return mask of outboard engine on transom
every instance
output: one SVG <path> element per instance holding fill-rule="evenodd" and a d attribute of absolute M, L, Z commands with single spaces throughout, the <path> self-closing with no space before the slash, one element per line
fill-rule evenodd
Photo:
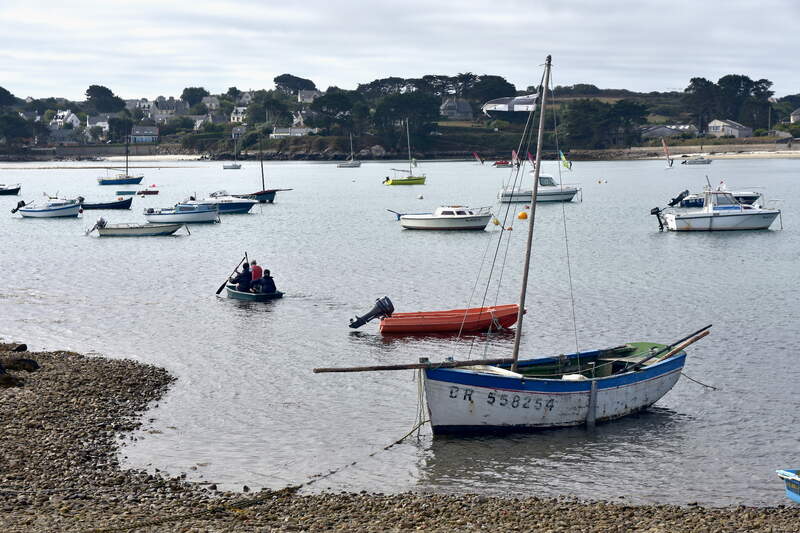
<path fill-rule="evenodd" d="M 394 311 L 394 307 L 388 296 L 384 296 L 384 297 L 377 299 L 372 309 L 360 317 L 358 316 L 350 320 L 349 328 L 358 328 L 370 321 L 376 318 L 390 317 Z"/>

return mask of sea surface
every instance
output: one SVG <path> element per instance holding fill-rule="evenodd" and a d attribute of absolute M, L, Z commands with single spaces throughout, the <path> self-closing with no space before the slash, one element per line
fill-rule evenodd
<path fill-rule="evenodd" d="M 582 202 L 537 205 L 533 260 L 521 346 L 524 358 L 567 353 L 579 349 L 603 348 L 641 339 L 669 343 L 711 323 L 712 334 L 689 348 L 685 374 L 718 390 L 683 379 L 649 412 L 597 426 L 501 437 L 433 438 L 428 427 L 387 451 L 378 451 L 413 429 L 420 404 L 414 371 L 314 375 L 314 367 L 414 363 L 420 358 L 508 357 L 514 336 L 381 338 L 376 321 L 351 331 L 348 320 L 371 309 L 375 299 L 388 294 L 400 312 L 518 301 L 528 221 L 507 218 L 509 245 L 496 248 L 497 225 L 484 232 L 437 233 L 402 230 L 389 209 L 404 212 L 428 211 L 443 203 L 496 207 L 496 193 L 511 171 L 467 162 L 421 163 L 429 182 L 425 186 L 385 187 L 380 182 L 402 163 L 365 163 L 360 169 L 340 169 L 330 163 L 265 163 L 266 187 L 292 188 L 246 215 L 224 215 L 220 224 L 191 226 L 191 236 L 119 239 L 83 235 L 100 214 L 112 222 L 144 221 L 143 208 L 169 206 L 191 194 L 202 196 L 219 189 L 245 194 L 262 188 L 258 163 L 244 162 L 241 170 L 222 170 L 222 162 L 137 162 L 145 185 L 157 184 L 161 195 L 135 199 L 132 211 L 87 212 L 79 219 L 22 219 L 8 212 L 21 199 L 38 199 L 45 192 L 100 201 L 137 186 L 98 186 L 102 163 L 0 163 L 0 183 L 23 183 L 21 197 L 0 197 L 0 339 L 24 341 L 35 349 L 63 349 L 137 360 L 165 367 L 178 378 L 163 400 L 143 417 L 145 424 L 121 449 L 125 464 L 233 489 L 281 488 L 356 463 L 310 485 L 306 490 L 429 491 L 507 496 L 569 496 L 630 502 L 773 505 L 786 502 L 775 468 L 799 467 L 800 297 L 800 160 L 716 160 L 709 166 L 679 166 L 665 171 L 663 161 L 578 162 L 561 179 L 582 186 Z M 715 186 L 723 179 L 731 189 L 760 187 L 783 208 L 783 216 L 769 231 L 689 234 L 661 233 L 650 211 L 684 190 L 700 191 L 707 180 Z M 237 302 L 214 294 L 245 253 L 271 270 L 284 299 L 267 303 Z M 486 281 L 494 257 L 494 279 Z"/>

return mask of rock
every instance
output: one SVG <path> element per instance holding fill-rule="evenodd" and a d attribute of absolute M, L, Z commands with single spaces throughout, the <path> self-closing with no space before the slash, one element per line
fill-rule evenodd
<path fill-rule="evenodd" d="M 0 358 L 0 366 L 4 366 L 6 370 L 12 370 L 32 372 L 37 370 L 41 367 L 35 360 L 26 358 Z"/>

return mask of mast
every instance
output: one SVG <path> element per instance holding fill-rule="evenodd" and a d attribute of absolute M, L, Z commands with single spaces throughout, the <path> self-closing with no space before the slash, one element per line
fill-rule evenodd
<path fill-rule="evenodd" d="M 129 173 L 129 147 L 130 135 L 126 136 L 125 147 L 125 175 L 127 178 L 130 174 Z"/>
<path fill-rule="evenodd" d="M 409 172 L 409 176 L 413 176 L 412 165 L 412 161 L 410 143 L 409 121 L 408 117 L 406 120 L 407 138 L 408 152 Z"/>
<path fill-rule="evenodd" d="M 550 74 L 551 56 L 547 55 L 545 66 L 544 81 L 541 88 L 540 115 L 534 171 L 530 222 L 527 236 L 523 278 L 520 296 L 512 357 L 513 361 L 511 371 L 516 373 L 522 330 L 522 321 L 523 321 L 531 255 L 536 208 L 536 199 L 538 190 L 539 178 L 541 164 L 544 127 L 546 97 Z"/>
<path fill-rule="evenodd" d="M 350 133 L 350 146 L 351 150 L 350 159 L 352 162 L 354 159 L 353 145 L 352 138 L 352 133 Z"/>
<path fill-rule="evenodd" d="M 264 171 L 263 162 L 262 139 L 262 135 L 259 135 L 259 150 L 260 168 L 261 172 L 262 190 L 263 192 L 265 189 L 265 184 Z"/>

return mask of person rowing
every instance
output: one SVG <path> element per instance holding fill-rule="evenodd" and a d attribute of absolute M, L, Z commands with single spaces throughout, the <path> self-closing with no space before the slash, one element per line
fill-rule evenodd
<path fill-rule="evenodd" d="M 242 271 L 236 273 L 236 275 L 231 277 L 230 280 L 231 283 L 237 284 L 237 291 L 242 292 L 249 292 L 251 288 L 252 282 L 252 273 L 247 262 L 245 262 L 242 267 Z"/>

